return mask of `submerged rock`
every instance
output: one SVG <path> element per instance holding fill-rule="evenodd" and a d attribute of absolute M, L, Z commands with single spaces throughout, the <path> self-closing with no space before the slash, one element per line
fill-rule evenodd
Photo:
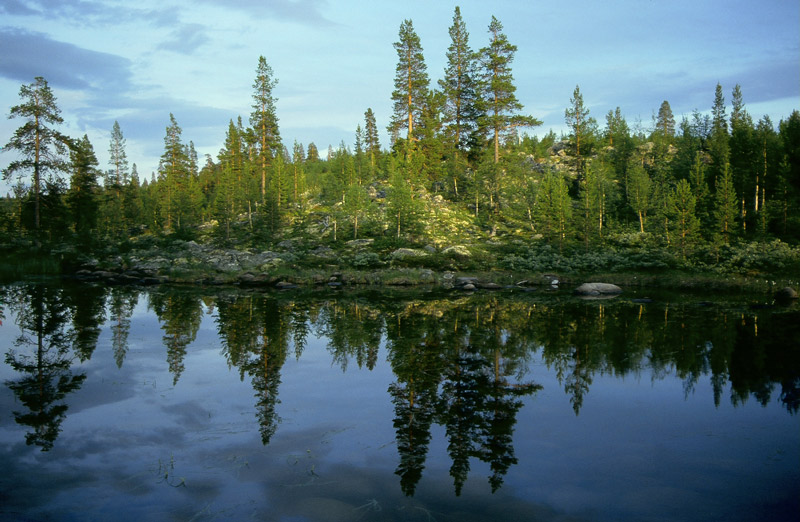
<path fill-rule="evenodd" d="M 575 294 L 590 296 L 618 294 L 622 292 L 621 288 L 613 284 L 593 282 L 594 283 L 585 283 L 575 289 Z"/>

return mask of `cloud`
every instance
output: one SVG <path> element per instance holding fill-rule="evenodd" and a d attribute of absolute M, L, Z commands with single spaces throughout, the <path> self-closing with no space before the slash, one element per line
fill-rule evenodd
<path fill-rule="evenodd" d="M 205 26 L 198 24 L 184 24 L 180 27 L 172 31 L 168 39 L 159 45 L 157 49 L 165 50 L 188 55 L 193 53 L 196 49 L 209 41 Z"/>
<path fill-rule="evenodd" d="M 3 51 L 0 55 L 0 76 L 22 82 L 31 82 L 36 76 L 43 76 L 51 85 L 71 89 L 86 89 L 115 90 L 124 89 L 131 79 L 130 61 L 120 56 L 85 49 L 72 44 L 54 40 L 41 33 L 31 32 L 21 29 L 5 27 L 0 29 L 0 47 Z"/>
<path fill-rule="evenodd" d="M 224 4 L 225 9 L 236 9 L 259 16 L 270 15 L 280 19 L 314 27 L 339 25 L 325 17 L 321 12 L 321 8 L 327 4 L 327 0 L 227 0 Z M 199 0 L 209 4 L 218 5 L 218 0 Z"/>
<path fill-rule="evenodd" d="M 167 25 L 174 22 L 178 9 L 174 7 L 155 9 L 145 9 L 131 8 L 125 5 L 114 5 L 99 1 L 87 0 L 28 0 L 24 2 L 17 0 L 4 0 L 0 5 L 0 13 L 15 16 L 30 16 L 52 20 L 61 19 L 80 25 L 107 24 L 117 24 L 122 22 L 146 19 L 159 26 Z"/>

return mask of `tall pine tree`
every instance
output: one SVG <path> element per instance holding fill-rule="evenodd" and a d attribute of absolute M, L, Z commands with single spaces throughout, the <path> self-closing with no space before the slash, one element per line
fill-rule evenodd
<path fill-rule="evenodd" d="M 394 105 L 393 114 L 389 130 L 399 135 L 399 131 L 405 128 L 408 143 L 415 140 L 415 125 L 420 120 L 427 93 L 429 82 L 420 39 L 414 30 L 412 20 L 404 20 L 400 27 L 399 34 L 399 40 L 394 45 L 398 58 L 394 83 L 395 89 L 392 94 Z"/>

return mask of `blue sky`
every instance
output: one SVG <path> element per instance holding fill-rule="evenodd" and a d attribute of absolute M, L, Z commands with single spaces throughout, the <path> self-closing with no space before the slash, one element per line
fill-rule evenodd
<path fill-rule="evenodd" d="M 0 5 L 0 109 L 5 115 L 19 100 L 19 88 L 39 75 L 48 79 L 67 123 L 60 130 L 76 137 L 88 134 L 103 169 L 107 168 L 110 130 L 117 119 L 127 140 L 127 153 L 143 178 L 156 170 L 170 113 L 175 115 L 186 143 L 193 140 L 200 156 L 216 156 L 222 145 L 228 121 L 241 115 L 247 124 L 258 56 L 265 55 L 279 82 L 275 90 L 280 129 L 285 144 L 314 142 L 322 151 L 344 140 L 349 146 L 367 108 L 372 108 L 382 130 L 389 122 L 396 55 L 393 46 L 402 20 L 411 19 L 421 40 L 432 85 L 442 76 L 454 7 L 459 4 L 475 50 L 488 44 L 487 28 L 493 14 L 503 23 L 507 36 L 518 48 L 513 67 L 518 97 L 527 112 L 545 122 L 536 132 L 564 130 L 564 111 L 577 84 L 585 103 L 602 127 L 607 112 L 619 106 L 631 126 L 649 127 L 662 100 L 668 100 L 676 116 L 711 109 L 716 83 L 722 84 L 728 103 L 733 86 L 740 83 L 748 111 L 757 120 L 767 113 L 775 123 L 800 107 L 800 4 L 795 0 L 658 0 L 541 2 L 535 1 L 447 1 L 411 0 L 396 2 L 344 0 L 1 0 Z M 5 144 L 22 121 L 0 119 L 0 143 Z M 0 153 L 0 169 L 13 160 L 13 152 Z M 389 145 L 384 131 L 381 144 Z"/>

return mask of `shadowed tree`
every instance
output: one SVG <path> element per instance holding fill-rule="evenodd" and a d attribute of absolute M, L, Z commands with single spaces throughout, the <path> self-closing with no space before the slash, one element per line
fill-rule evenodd
<path fill-rule="evenodd" d="M 67 195 L 67 204 L 71 212 L 74 230 L 81 242 L 88 243 L 96 230 L 99 207 L 98 197 L 99 187 L 97 183 L 97 170 L 98 162 L 88 136 L 84 135 L 82 139 L 74 142 L 71 146 L 70 155 L 72 172 L 71 185 Z M 120 206 L 120 214 L 117 219 L 122 218 Z"/>

